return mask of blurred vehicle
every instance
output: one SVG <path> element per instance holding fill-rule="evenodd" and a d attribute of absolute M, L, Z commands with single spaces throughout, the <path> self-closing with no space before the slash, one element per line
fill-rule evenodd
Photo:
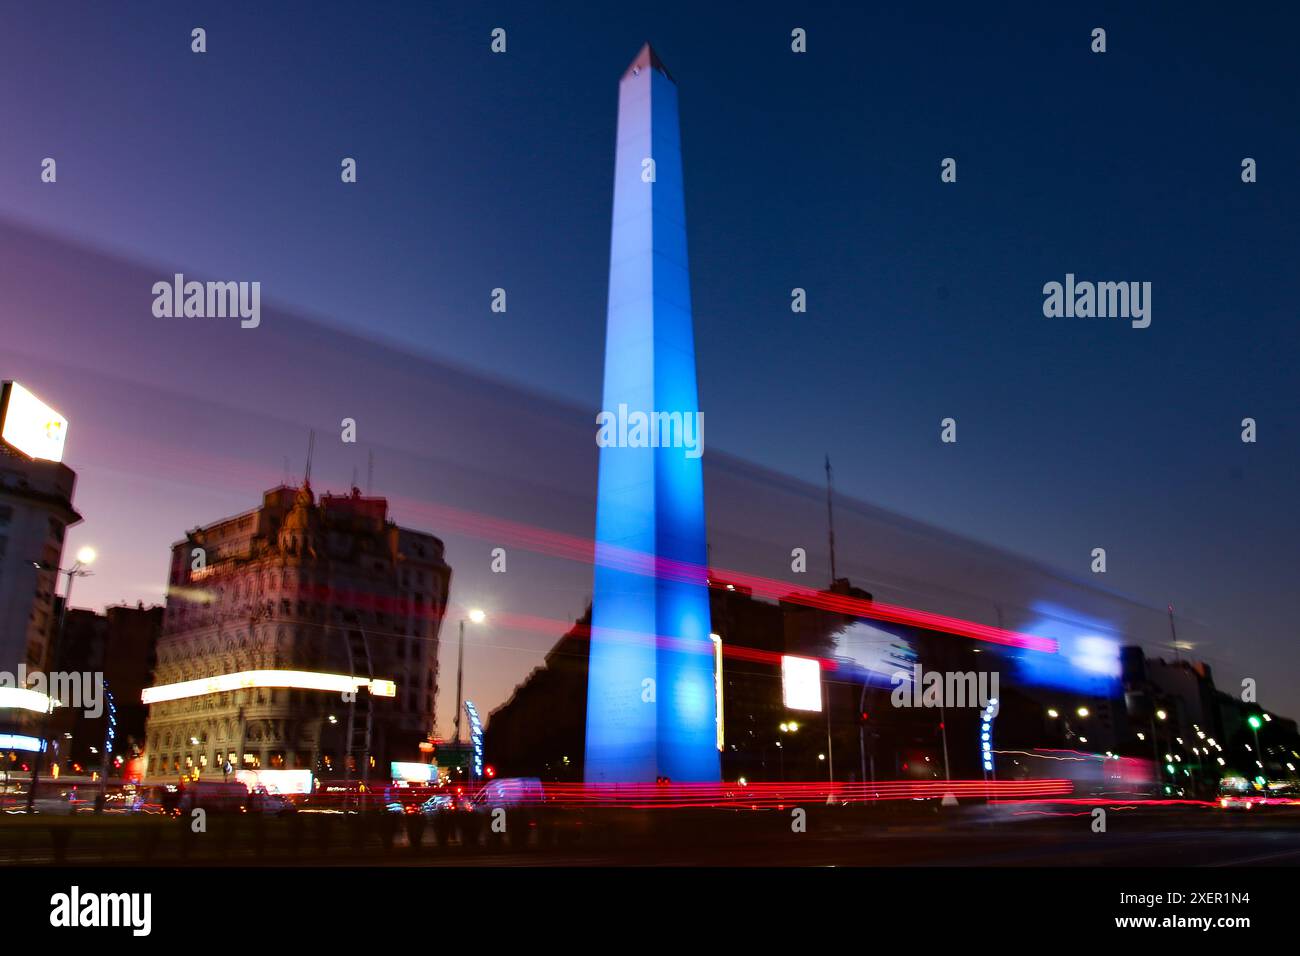
<path fill-rule="evenodd" d="M 452 812 L 465 808 L 465 801 L 449 790 L 431 794 L 421 805 L 421 810 L 426 816 Z"/>
<path fill-rule="evenodd" d="M 395 783 L 384 789 L 384 800 L 385 808 L 390 812 L 416 815 L 425 811 L 425 806 L 433 795 L 430 787 L 413 787 Z"/>
<path fill-rule="evenodd" d="M 257 787 L 248 793 L 246 806 L 247 812 L 275 816 L 283 816 L 297 812 L 297 807 L 293 802 L 283 795 L 272 792 L 264 787 Z"/>
<path fill-rule="evenodd" d="M 188 784 L 179 791 L 178 808 L 183 814 L 198 808 L 217 813 L 242 813 L 248 811 L 250 800 L 250 792 L 244 784 L 235 782 L 200 781 Z"/>
<path fill-rule="evenodd" d="M 178 798 L 178 793 L 175 786 L 154 785 L 136 785 L 130 795 L 129 808 L 132 812 L 152 814 L 161 814 L 173 812 Z"/>
<path fill-rule="evenodd" d="M 470 802 L 470 809 L 476 812 L 488 813 L 497 808 L 513 809 L 542 803 L 544 799 L 544 791 L 540 778 L 503 778 L 492 780 L 474 794 Z"/>
<path fill-rule="evenodd" d="M 1219 805 L 1221 809 L 1238 810 L 1242 809 L 1249 810 L 1258 802 L 1258 798 L 1252 796 L 1248 794 L 1237 793 L 1221 794 L 1219 798 Z"/>
<path fill-rule="evenodd" d="M 77 785 L 65 785 L 52 780 L 38 782 L 32 808 L 34 813 L 59 816 L 75 814 L 84 810 L 93 809 L 93 804 L 83 800 Z M 26 813 L 27 797 L 24 793 L 10 809 Z"/>
<path fill-rule="evenodd" d="M 1260 801 L 1263 794 L 1257 793 L 1251 783 L 1243 777 L 1236 776 L 1222 778 L 1219 788 L 1218 801 L 1220 809 L 1235 810 L 1249 810 Z"/>

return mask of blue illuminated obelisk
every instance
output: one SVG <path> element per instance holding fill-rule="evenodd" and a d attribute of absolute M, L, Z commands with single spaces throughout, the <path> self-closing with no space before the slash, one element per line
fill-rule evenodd
<path fill-rule="evenodd" d="M 585 768 L 587 782 L 716 781 L 720 775 L 706 558 L 701 448 L 665 441 L 648 447 L 633 427 L 600 447 Z M 620 81 L 602 412 L 660 414 L 660 420 L 699 422 L 685 223 L 684 195 L 676 84 L 647 43 Z M 654 574 L 655 559 L 668 569 Z"/>

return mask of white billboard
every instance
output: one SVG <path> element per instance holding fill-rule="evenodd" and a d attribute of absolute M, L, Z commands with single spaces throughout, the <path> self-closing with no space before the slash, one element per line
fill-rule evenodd
<path fill-rule="evenodd" d="M 784 704 L 787 709 L 820 712 L 822 708 L 820 673 L 820 662 L 816 659 L 782 655 L 782 676 Z"/>
<path fill-rule="evenodd" d="M 0 439 L 7 445 L 30 458 L 58 462 L 62 460 L 68 425 L 67 419 L 54 410 L 17 382 L 5 382 L 3 397 L 3 420 L 0 424 Z"/>

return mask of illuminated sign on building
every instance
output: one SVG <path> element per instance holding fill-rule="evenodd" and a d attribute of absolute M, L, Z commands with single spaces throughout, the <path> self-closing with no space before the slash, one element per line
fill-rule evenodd
<path fill-rule="evenodd" d="M 397 687 L 393 681 L 345 675 L 287 670 L 255 670 L 222 675 L 148 688 L 142 691 L 142 703 L 151 704 L 251 688 L 284 688 L 346 693 L 354 692 L 362 688 L 368 688 L 371 694 L 378 697 L 395 697 Z"/>
<path fill-rule="evenodd" d="M 992 743 L 991 735 L 993 722 L 997 715 L 998 709 L 998 702 L 997 697 L 989 700 L 981 716 L 981 754 L 983 770 L 986 775 L 994 771 Z"/>
<path fill-rule="evenodd" d="M 5 382 L 0 397 L 0 439 L 7 445 L 30 458 L 58 462 L 62 460 L 68 425 L 68 420 L 36 397 L 33 393 L 17 382 Z"/>
<path fill-rule="evenodd" d="M 820 662 L 815 659 L 782 655 L 782 681 L 784 707 L 794 710 L 821 712 L 822 706 L 820 671 Z"/>
<path fill-rule="evenodd" d="M 51 713 L 58 704 L 57 700 L 45 694 L 27 688 L 0 686 L 0 709 L 20 709 L 27 710 L 37 713 Z"/>
<path fill-rule="evenodd" d="M 483 771 L 483 733 L 481 721 L 476 707 L 471 700 L 466 700 L 464 706 L 470 722 L 470 733 L 472 752 L 472 775 L 474 779 L 481 778 Z"/>
<path fill-rule="evenodd" d="M 251 792 L 260 786 L 269 793 L 278 795 L 295 794 L 307 795 L 313 793 L 313 781 L 312 772 L 306 769 L 294 770 L 268 770 L 240 770 L 235 775 L 236 780 L 245 785 Z"/>
<path fill-rule="evenodd" d="M 723 660 L 722 641 L 720 636 L 716 634 L 709 634 L 714 646 L 714 670 L 715 704 L 717 734 L 716 739 L 717 749 L 723 752 L 725 745 L 723 695 Z"/>
<path fill-rule="evenodd" d="M 413 762 L 390 762 L 391 778 L 396 781 L 405 781 L 411 783 L 428 783 L 435 782 L 438 769 L 436 765 Z"/>
<path fill-rule="evenodd" d="M 44 741 L 32 736 L 2 733 L 0 737 L 0 750 L 10 750 L 34 752 L 46 750 Z"/>

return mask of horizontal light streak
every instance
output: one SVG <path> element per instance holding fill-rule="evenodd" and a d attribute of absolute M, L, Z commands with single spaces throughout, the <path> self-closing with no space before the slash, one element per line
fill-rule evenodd
<path fill-rule="evenodd" d="M 1060 649 L 1056 640 L 897 605 L 811 590 L 788 582 L 735 571 L 663 559 L 649 553 L 603 544 L 598 551 L 589 539 L 441 505 L 415 502 L 411 508 L 427 522 L 445 532 L 452 531 L 578 562 L 595 563 L 661 579 L 708 584 L 718 589 L 730 585 L 747 588 L 757 597 L 805 605 L 850 616 L 905 624 L 991 643 L 1053 653 Z"/>
<path fill-rule="evenodd" d="M 9 734 L 0 734 L 0 750 L 10 750 L 36 752 L 44 749 L 43 743 L 39 738 L 27 735 Z"/>
<path fill-rule="evenodd" d="M 634 809 L 658 809 L 696 807 L 755 809 L 783 808 L 797 803 L 818 804 L 834 803 L 847 804 L 895 800 L 940 799 L 949 793 L 961 799 L 989 798 L 993 799 L 1044 798 L 1067 795 L 1072 792 L 1073 782 L 1063 779 L 1020 781 L 948 780 L 914 781 L 900 780 L 869 783 L 788 782 L 784 783 L 692 783 L 672 784 L 636 783 L 590 784 L 544 783 L 541 804 L 563 807 L 624 807 Z"/>
<path fill-rule="evenodd" d="M 51 713 L 55 707 L 59 706 L 58 701 L 45 694 L 25 688 L 9 687 L 0 687 L 0 709 L 20 709 L 27 710 L 37 713 Z"/>
<path fill-rule="evenodd" d="M 145 705 L 251 688 L 283 688 L 345 693 L 367 688 L 374 697 L 393 697 L 397 694 L 394 681 L 345 675 L 291 670 L 250 670 L 143 689 L 141 697 Z"/>

